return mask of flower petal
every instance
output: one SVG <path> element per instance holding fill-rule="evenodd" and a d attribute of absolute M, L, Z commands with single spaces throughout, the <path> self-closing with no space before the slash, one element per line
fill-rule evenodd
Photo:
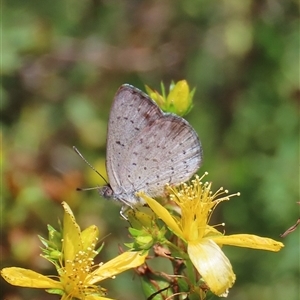
<path fill-rule="evenodd" d="M 63 289 L 63 288 L 60 282 L 50 279 L 50 278 L 40 274 L 31 270 L 21 268 L 13 267 L 8 267 L 10 268 L 5 268 L 1 270 L 1 274 L 4 279 L 9 283 L 16 286 L 36 288 L 50 289 Z"/>
<path fill-rule="evenodd" d="M 92 284 L 96 283 L 102 280 L 107 278 L 111 278 L 116 275 L 129 269 L 137 267 L 143 264 L 148 254 L 141 251 L 137 252 L 132 252 L 128 251 L 121 254 L 98 268 L 91 274 L 92 278 L 89 283 Z"/>
<path fill-rule="evenodd" d="M 184 236 L 182 231 L 172 216 L 167 209 L 166 209 L 157 201 L 148 196 L 142 192 L 140 192 L 136 194 L 147 202 L 147 203 L 157 216 L 162 219 L 167 226 L 178 236 L 180 237 Z"/>
<path fill-rule="evenodd" d="M 200 243 L 188 243 L 188 253 L 191 260 L 194 265 L 210 289 L 213 293 L 219 296 L 226 297 L 228 293 L 228 289 L 231 288 L 235 281 L 235 275 L 233 272 L 232 267 L 228 259 L 217 244 L 211 240 L 207 239 L 203 239 Z"/>
<path fill-rule="evenodd" d="M 76 254 L 81 250 L 82 250 L 82 245 L 80 233 L 80 228 L 76 221 L 72 211 L 66 202 L 62 202 L 63 207 L 65 211 L 64 215 L 63 226 L 63 250 L 64 260 L 67 261 L 73 261 L 75 257 Z"/>
<path fill-rule="evenodd" d="M 192 103 L 190 95 L 189 88 L 188 84 L 186 80 L 180 80 L 182 81 L 178 81 L 170 91 L 167 97 L 167 101 L 166 101 L 170 112 L 176 113 L 177 115 L 181 116 L 188 112 L 189 109 Z"/>
<path fill-rule="evenodd" d="M 93 225 L 90 226 L 81 232 L 81 239 L 83 247 L 83 251 L 84 250 L 91 246 L 96 245 L 98 238 L 99 234 L 99 230 L 97 226 Z M 95 246 L 94 247 L 95 249 Z"/>
<path fill-rule="evenodd" d="M 261 237 L 255 235 L 245 234 L 238 234 L 234 235 L 213 237 L 211 238 L 219 245 L 228 245 L 241 247 L 245 247 L 255 249 L 265 250 L 277 252 L 278 251 L 285 246 L 281 243 L 269 238 Z"/>

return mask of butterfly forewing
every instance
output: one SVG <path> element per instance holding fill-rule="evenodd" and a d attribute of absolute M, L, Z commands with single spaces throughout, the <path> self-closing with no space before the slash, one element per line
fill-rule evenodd
<path fill-rule="evenodd" d="M 112 106 L 109 119 L 107 137 L 107 152 L 106 165 L 109 181 L 114 193 L 118 194 L 122 192 L 122 179 L 124 175 L 121 172 L 121 168 L 126 162 L 127 154 L 139 133 L 143 129 L 161 116 L 162 114 L 161 110 L 157 107 L 149 97 L 137 89 L 129 85 L 122 85 L 116 93 Z"/>

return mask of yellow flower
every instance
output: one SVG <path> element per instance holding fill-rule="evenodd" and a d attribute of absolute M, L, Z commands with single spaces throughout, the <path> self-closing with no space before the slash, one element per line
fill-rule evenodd
<path fill-rule="evenodd" d="M 211 216 L 216 206 L 221 202 L 226 200 L 235 195 L 227 195 L 228 191 L 220 189 L 214 194 L 211 190 L 211 183 L 202 183 L 201 180 L 207 173 L 200 178 L 196 176 L 191 185 L 182 184 L 180 188 L 168 188 L 172 191 L 171 198 L 180 208 L 181 213 L 180 217 L 175 217 L 171 215 L 169 211 L 156 201 L 141 192 L 139 194 L 147 203 L 151 208 L 165 223 L 175 234 L 187 243 L 187 251 L 190 259 L 193 264 L 213 293 L 219 296 L 227 297 L 228 289 L 231 288 L 235 281 L 235 276 L 230 262 L 223 252 L 220 247 L 224 245 L 228 245 L 258 249 L 272 251 L 278 251 L 283 247 L 282 243 L 275 241 L 271 239 L 247 234 L 239 234 L 226 236 L 216 229 L 208 224 Z"/>
<path fill-rule="evenodd" d="M 146 86 L 146 90 L 148 94 L 159 106 L 163 111 L 171 112 L 176 114 L 180 116 L 186 115 L 190 111 L 192 107 L 192 102 L 195 91 L 195 88 L 190 92 L 189 86 L 186 80 L 180 80 L 176 84 L 172 81 L 169 89 L 169 93 L 170 94 L 166 95 L 164 86 L 161 82 L 162 96 L 156 90 L 152 90 L 150 87 Z"/>
<path fill-rule="evenodd" d="M 108 278 L 112 278 L 116 275 L 131 268 L 137 267 L 144 263 L 147 253 L 137 252 L 125 252 L 104 264 L 94 265 L 94 258 L 98 253 L 95 248 L 99 232 L 97 226 L 91 226 L 81 232 L 71 210 L 64 201 L 63 205 L 65 212 L 62 245 L 62 254 L 56 263 L 53 257 L 43 256 L 55 265 L 59 276 L 51 276 L 60 280 L 55 280 L 31 270 L 14 267 L 1 269 L 1 274 L 4 279 L 11 284 L 17 286 L 46 289 L 50 293 L 61 295 L 63 300 L 79 299 L 92 300 L 96 299 L 101 300 L 110 299 L 105 297 L 105 290 L 98 286 L 98 282 Z"/>

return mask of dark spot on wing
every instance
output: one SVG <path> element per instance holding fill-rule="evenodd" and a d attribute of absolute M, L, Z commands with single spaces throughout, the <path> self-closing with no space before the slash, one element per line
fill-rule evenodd
<path fill-rule="evenodd" d="M 116 144 L 121 145 L 122 147 L 126 146 L 119 141 L 116 141 Z"/>
<path fill-rule="evenodd" d="M 148 111 L 144 113 L 143 112 L 143 117 L 147 120 L 149 120 L 151 117 L 151 111 L 152 110 Z"/>

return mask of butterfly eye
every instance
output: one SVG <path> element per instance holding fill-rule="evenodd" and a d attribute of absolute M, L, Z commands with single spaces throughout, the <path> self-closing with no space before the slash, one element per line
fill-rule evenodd
<path fill-rule="evenodd" d="M 104 186 L 98 189 L 99 194 L 105 198 L 110 199 L 111 197 L 112 199 L 114 194 L 112 189 L 110 186 L 111 185 L 105 185 L 107 186 Z"/>

